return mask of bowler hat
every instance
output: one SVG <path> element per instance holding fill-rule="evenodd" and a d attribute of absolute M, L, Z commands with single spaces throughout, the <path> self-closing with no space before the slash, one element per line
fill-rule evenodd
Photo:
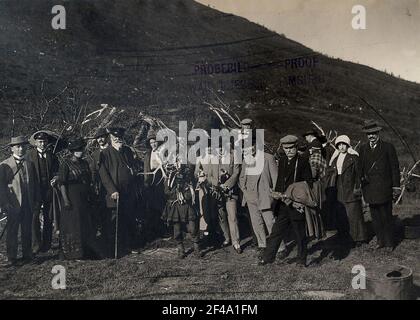
<path fill-rule="evenodd" d="M 382 127 L 378 125 L 376 121 L 374 120 L 366 120 L 362 128 L 362 131 L 366 133 L 373 133 L 378 132 L 382 130 Z"/>
<path fill-rule="evenodd" d="M 27 144 L 29 143 L 26 137 L 24 136 L 19 136 L 15 137 L 12 137 L 10 143 L 7 145 L 10 146 Z"/>
<path fill-rule="evenodd" d="M 124 136 L 126 129 L 121 127 L 110 127 L 112 128 L 108 128 L 107 131 L 108 133 L 116 137 L 122 138 Z"/>
<path fill-rule="evenodd" d="M 298 137 L 297 137 L 293 135 L 286 135 L 286 136 L 280 139 L 280 145 L 283 146 L 295 146 L 298 141 Z"/>
<path fill-rule="evenodd" d="M 85 148 L 86 144 L 85 140 L 81 138 L 77 138 L 70 140 L 67 147 L 69 151 L 72 151 L 81 150 Z"/>
<path fill-rule="evenodd" d="M 108 133 L 106 129 L 104 128 L 99 128 L 95 135 L 94 134 L 93 139 L 97 139 L 104 136 L 108 135 Z"/>

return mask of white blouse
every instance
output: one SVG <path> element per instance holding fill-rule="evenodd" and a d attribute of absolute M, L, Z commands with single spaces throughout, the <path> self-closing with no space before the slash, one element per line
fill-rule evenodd
<path fill-rule="evenodd" d="M 348 153 L 341 153 L 338 155 L 337 162 L 337 167 L 338 175 L 341 175 L 342 174 L 342 170 L 344 161 L 347 154 Z"/>
<path fill-rule="evenodd" d="M 161 162 L 160 160 L 159 153 L 157 150 L 151 152 L 150 161 L 150 166 L 152 171 L 157 168 L 158 168 Z"/>

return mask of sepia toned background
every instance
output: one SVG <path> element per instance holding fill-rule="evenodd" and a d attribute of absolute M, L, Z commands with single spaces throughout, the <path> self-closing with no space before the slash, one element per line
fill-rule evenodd
<path fill-rule="evenodd" d="M 323 0 L 231 0 L 198 0 L 198 2 L 208 5 L 221 11 L 241 16 L 266 27 L 289 38 L 299 42 L 319 52 L 346 60 L 367 65 L 382 71 L 386 71 L 402 78 L 420 83 L 420 0 L 414 0 Z M 358 4 L 365 6 L 367 13 L 367 30 L 353 30 L 351 26 L 352 14 L 352 7 Z"/>

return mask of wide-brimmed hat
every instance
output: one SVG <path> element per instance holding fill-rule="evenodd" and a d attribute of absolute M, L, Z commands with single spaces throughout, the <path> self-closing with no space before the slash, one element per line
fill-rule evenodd
<path fill-rule="evenodd" d="M 382 127 L 378 125 L 376 121 L 374 120 L 366 120 L 362 128 L 362 131 L 365 133 L 374 133 L 378 132 L 382 130 Z"/>
<path fill-rule="evenodd" d="M 316 129 L 313 128 L 307 131 L 302 134 L 302 137 L 305 137 L 309 135 L 318 136 L 319 133 L 318 133 Z"/>
<path fill-rule="evenodd" d="M 29 144 L 28 139 L 24 136 L 19 136 L 15 137 L 12 137 L 10 143 L 9 141 L 8 146 L 12 146 L 19 145 Z"/>
<path fill-rule="evenodd" d="M 108 135 L 108 133 L 106 129 L 107 128 L 99 128 L 95 135 L 94 134 L 93 139 L 97 139 L 104 136 Z"/>
<path fill-rule="evenodd" d="M 53 137 L 55 137 L 55 133 L 49 130 L 39 130 L 32 134 L 29 140 L 29 141 L 31 144 L 35 143 L 36 140 L 49 140 Z"/>
<path fill-rule="evenodd" d="M 335 146 L 338 146 L 338 144 L 343 143 L 349 146 L 350 146 L 350 138 L 346 135 L 342 135 L 338 136 L 335 140 Z"/>
<path fill-rule="evenodd" d="M 107 129 L 107 133 L 108 133 L 114 136 L 119 138 L 123 138 L 125 133 L 126 129 L 121 127 L 112 127 Z"/>
<path fill-rule="evenodd" d="M 284 147 L 288 147 L 296 145 L 298 141 L 298 137 L 297 137 L 293 135 L 286 135 L 286 136 L 280 139 L 280 145 Z"/>
<path fill-rule="evenodd" d="M 67 149 L 70 151 L 82 150 L 86 147 L 86 143 L 84 139 L 82 138 L 75 138 L 71 140 L 68 143 Z"/>
<path fill-rule="evenodd" d="M 253 121 L 252 119 L 246 118 L 242 120 L 241 123 L 243 125 L 251 125 Z"/>

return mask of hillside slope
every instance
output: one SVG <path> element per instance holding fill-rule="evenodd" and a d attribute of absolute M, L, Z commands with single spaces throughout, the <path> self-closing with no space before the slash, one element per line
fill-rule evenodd
<path fill-rule="evenodd" d="M 175 126 L 177 120 L 188 120 L 196 122 L 196 126 L 205 126 L 211 117 L 202 101 L 212 101 L 215 91 L 227 102 L 237 107 L 241 115 L 254 117 L 260 127 L 268 129 L 267 138 L 276 141 L 285 131 L 299 133 L 307 127 L 310 119 L 320 122 L 326 129 L 334 128 L 359 140 L 362 136 L 358 129 L 362 119 L 376 117 L 373 113 L 362 105 L 357 96 L 363 96 L 374 105 L 415 145 L 419 129 L 420 85 L 397 78 L 365 66 L 329 58 L 293 41 L 239 17 L 219 12 L 190 0 L 126 0 L 122 1 L 100 0 L 51 1 L 47 0 L 1 0 L 0 5 L 0 67 L 2 71 L 0 98 L 4 119 L 8 117 L 12 107 L 29 105 L 33 96 L 39 94 L 41 87 L 53 96 L 68 84 L 92 92 L 91 104 L 107 103 L 128 108 L 154 106 L 147 109 Z M 57 4 L 63 4 L 67 12 L 67 30 L 53 30 L 51 26 L 51 8 Z M 10 129 L 5 125 L 1 132 L 3 140 L 10 136 Z"/>

